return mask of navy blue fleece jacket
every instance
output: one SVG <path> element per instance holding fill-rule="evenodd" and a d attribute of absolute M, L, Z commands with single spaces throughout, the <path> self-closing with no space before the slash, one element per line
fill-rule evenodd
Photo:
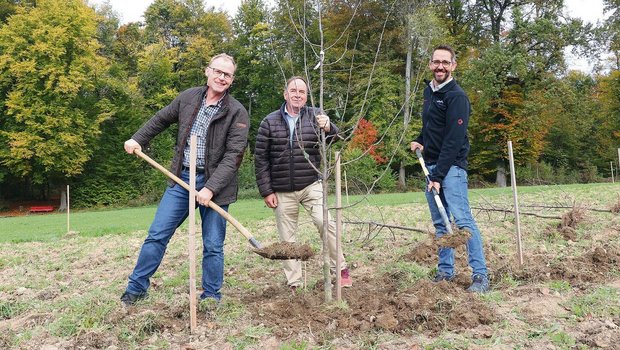
<path fill-rule="evenodd" d="M 432 181 L 441 183 L 447 174 L 451 166 L 455 165 L 467 170 L 467 156 L 469 152 L 470 146 L 467 134 L 467 129 L 471 108 L 466 92 L 453 80 L 434 93 L 428 85 L 424 92 L 424 100 L 422 117 L 423 123 L 421 134 L 414 140 L 424 146 L 424 159 L 427 164 L 436 166 L 430 176 Z"/>

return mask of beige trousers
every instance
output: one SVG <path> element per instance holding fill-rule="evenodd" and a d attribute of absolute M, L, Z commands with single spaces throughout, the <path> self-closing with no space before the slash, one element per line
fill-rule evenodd
<path fill-rule="evenodd" d="M 277 227 L 281 240 L 285 242 L 296 242 L 296 232 L 298 227 L 299 209 L 300 203 L 310 215 L 322 238 L 323 238 L 323 209 L 322 200 L 323 196 L 321 183 L 318 181 L 301 190 L 292 192 L 276 192 L 278 203 L 277 207 L 274 209 Z M 329 223 L 328 228 L 328 246 L 330 258 L 330 267 L 333 272 L 336 268 L 336 259 L 340 260 L 341 269 L 347 268 L 342 252 L 338 258 L 336 247 L 335 223 L 329 214 L 328 219 Z M 286 260 L 282 262 L 287 280 L 288 286 L 298 286 L 302 285 L 302 277 L 301 262 L 298 260 Z"/>

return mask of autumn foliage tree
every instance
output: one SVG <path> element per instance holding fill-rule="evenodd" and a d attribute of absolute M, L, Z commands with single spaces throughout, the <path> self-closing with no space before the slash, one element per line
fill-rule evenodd
<path fill-rule="evenodd" d="M 387 164 L 388 160 L 384 155 L 377 128 L 372 122 L 362 118 L 359 122 L 357 127 L 354 131 L 351 139 L 347 144 L 343 154 L 345 169 L 349 174 L 355 174 L 349 180 L 352 185 L 352 190 L 357 192 L 366 193 L 371 190 L 393 190 L 395 187 L 395 178 Z"/>
<path fill-rule="evenodd" d="M 367 151 L 370 156 L 374 159 L 377 164 L 384 164 L 387 160 L 382 154 L 382 153 L 378 148 L 377 142 L 378 138 L 378 131 L 372 122 L 371 122 L 363 118 L 360 120 L 348 147 L 358 149 L 363 151 Z"/>

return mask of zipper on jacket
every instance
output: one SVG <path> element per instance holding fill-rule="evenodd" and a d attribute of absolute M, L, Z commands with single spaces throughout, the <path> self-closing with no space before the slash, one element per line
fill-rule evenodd
<path fill-rule="evenodd" d="M 293 130 L 291 131 L 288 124 L 288 121 L 285 115 L 281 115 L 282 120 L 286 128 L 287 132 L 289 155 L 289 180 L 290 178 L 289 184 L 291 192 L 295 190 L 294 183 L 294 153 L 293 146 L 294 142 L 293 141 L 292 136 L 298 135 L 297 131 L 298 125 L 301 130 L 302 118 L 304 114 L 305 108 L 302 108 L 296 122 Z M 290 134 L 293 133 L 293 135 Z"/>
<path fill-rule="evenodd" d="M 228 106 L 223 104 L 220 109 L 211 119 L 208 126 L 207 131 L 207 135 L 206 135 L 209 147 L 205 147 L 205 153 L 204 157 L 205 161 L 205 172 L 207 180 L 210 176 L 210 173 L 208 165 L 209 150 L 213 149 L 214 143 L 212 135 L 214 135 L 210 132 L 211 127 L 216 120 L 222 119 L 222 117 L 225 117 L 228 111 Z"/>

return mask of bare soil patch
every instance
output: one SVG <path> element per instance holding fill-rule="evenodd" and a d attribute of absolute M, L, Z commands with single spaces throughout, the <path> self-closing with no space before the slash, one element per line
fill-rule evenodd
<path fill-rule="evenodd" d="M 269 287 L 254 295 L 245 296 L 243 300 L 255 316 L 260 317 L 261 322 L 277 330 L 276 335 L 285 339 L 315 330 L 327 330 L 332 337 L 344 334 L 352 335 L 374 329 L 398 333 L 413 329 L 426 332 L 430 335 L 437 334 L 446 329 L 457 331 L 476 327 L 481 324 L 490 324 L 497 318 L 492 310 L 474 295 L 464 294 L 460 287 L 446 282 L 436 284 L 424 279 L 409 289 L 399 290 L 397 281 L 390 277 L 362 276 L 356 280 L 355 288 L 343 289 L 343 297 L 348 306 L 342 310 L 326 306 L 323 299 L 323 288 L 320 284 L 299 294 L 292 296 L 286 287 L 277 288 Z"/>

